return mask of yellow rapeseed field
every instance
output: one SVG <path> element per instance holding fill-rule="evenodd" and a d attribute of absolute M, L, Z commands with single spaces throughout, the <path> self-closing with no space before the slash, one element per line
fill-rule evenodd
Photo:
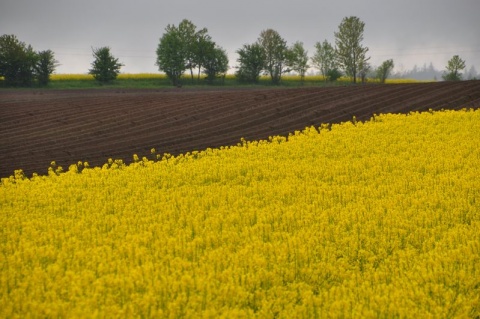
<path fill-rule="evenodd" d="M 142 73 L 136 74 L 124 73 L 120 73 L 117 78 L 120 80 L 138 80 L 161 79 L 166 79 L 166 75 L 162 73 Z M 94 79 L 91 74 L 53 74 L 49 77 L 53 81 L 93 81 Z M 407 83 L 430 82 L 428 81 L 422 81 L 411 79 L 387 79 L 386 84 L 400 84 Z M 324 77 L 320 75 L 309 75 L 305 77 L 305 81 L 316 82 L 321 83 L 325 81 Z M 300 82 L 300 76 L 296 75 L 283 75 L 282 80 L 289 82 Z M 352 79 L 348 77 L 342 77 L 336 82 L 343 83 L 351 83 Z M 234 74 L 227 74 L 225 79 L 234 80 L 236 78 Z M 260 78 L 265 81 L 269 81 L 271 77 L 264 75 Z M 376 79 L 368 79 L 369 83 L 379 82 Z M 190 75 L 186 73 L 184 74 L 185 79 L 189 79 Z"/>
<path fill-rule="evenodd" d="M 91 81 L 95 78 L 90 74 L 52 74 L 49 78 L 53 81 L 73 81 L 71 80 L 80 81 Z M 122 79 L 126 80 L 126 79 L 130 80 L 135 79 L 139 80 L 144 79 L 165 79 L 167 75 L 158 73 L 144 73 L 134 74 L 126 73 L 122 73 L 118 75 L 117 79 Z"/>
<path fill-rule="evenodd" d="M 49 77 L 51 81 L 93 81 L 94 79 L 93 75 L 89 74 L 53 74 Z"/>
<path fill-rule="evenodd" d="M 0 318 L 480 318 L 480 109 L 376 116 L 366 123 L 355 121 L 296 132 L 287 138 L 273 137 L 266 141 L 252 142 L 242 141 L 238 146 L 190 153 L 174 157 L 166 155 L 158 161 L 137 158 L 135 163 L 127 166 L 112 160 L 102 168 L 84 168 L 85 162 L 65 168 L 66 173 L 24 179 L 22 173 L 1 182 L 0 190 Z"/>

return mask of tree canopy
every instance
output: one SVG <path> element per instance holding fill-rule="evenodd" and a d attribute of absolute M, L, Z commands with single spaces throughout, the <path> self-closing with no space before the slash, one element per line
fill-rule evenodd
<path fill-rule="evenodd" d="M 204 68 L 203 72 L 207 75 L 207 82 L 212 83 L 219 76 L 224 76 L 229 68 L 229 61 L 228 56 L 226 52 L 223 48 L 216 46 L 212 46 L 209 50 L 204 53 L 205 55 Z"/>
<path fill-rule="evenodd" d="M 188 54 L 186 45 L 179 29 L 174 25 L 169 24 L 166 28 L 164 33 L 160 40 L 157 50 L 157 60 L 156 64 L 159 68 L 160 71 L 164 71 L 171 81 L 174 86 L 178 86 L 181 85 L 180 78 L 189 65 L 187 61 L 188 57 Z"/>
<path fill-rule="evenodd" d="M 258 83 L 261 74 L 264 68 L 265 64 L 265 53 L 263 49 L 259 43 L 255 43 L 251 44 L 246 44 L 235 52 L 239 55 L 237 61 L 239 64 L 238 68 L 236 72 L 236 76 L 239 80 L 243 82 Z"/>
<path fill-rule="evenodd" d="M 311 59 L 313 66 L 319 70 L 326 81 L 329 80 L 337 80 L 329 78 L 334 74 L 333 71 L 337 69 L 336 55 L 334 47 L 325 39 L 323 43 L 317 42 L 315 46 L 316 51 Z"/>
<path fill-rule="evenodd" d="M 306 73 L 309 67 L 308 62 L 309 60 L 308 55 L 308 51 L 304 49 L 303 42 L 296 41 L 291 47 L 287 49 L 287 65 L 290 70 L 297 72 L 300 76 L 302 83 Z"/>
<path fill-rule="evenodd" d="M 461 59 L 458 55 L 454 55 L 448 62 L 446 68 L 448 72 L 443 75 L 443 79 L 447 81 L 458 81 L 462 79 L 462 75 L 460 71 L 464 70 L 466 66 L 465 61 Z"/>
<path fill-rule="evenodd" d="M 55 59 L 53 51 L 48 50 L 38 52 L 38 60 L 35 69 L 36 76 L 38 81 L 41 86 L 46 86 L 50 80 L 50 76 L 58 65 L 58 61 Z"/>
<path fill-rule="evenodd" d="M 282 73 L 285 73 L 285 68 L 288 62 L 287 59 L 287 46 L 286 41 L 282 38 L 278 32 L 272 29 L 269 29 L 262 31 L 258 39 L 257 43 L 263 48 L 265 56 L 265 62 L 264 69 L 271 77 L 272 83 L 279 84 L 281 79 Z"/>
<path fill-rule="evenodd" d="M 4 77 L 4 84 L 7 86 L 32 86 L 37 81 L 40 86 L 44 86 L 48 84 L 50 76 L 58 65 L 58 61 L 55 60 L 53 51 L 47 50 L 37 52 L 33 50 L 32 46 L 18 40 L 15 35 L 4 35 L 0 37 L 0 77 Z"/>
<path fill-rule="evenodd" d="M 120 70 L 123 65 L 111 53 L 109 47 L 101 47 L 94 49 L 92 48 L 94 60 L 91 65 L 93 67 L 89 70 L 89 74 L 92 74 L 94 78 L 98 81 L 102 83 L 108 83 L 116 79 L 116 78 L 120 72 Z"/>
<path fill-rule="evenodd" d="M 199 80 L 202 72 L 206 74 L 209 82 L 219 74 L 224 73 L 228 70 L 228 57 L 223 49 L 216 45 L 208 33 L 206 28 L 198 30 L 196 26 L 189 20 L 183 19 L 178 26 L 172 25 L 168 25 L 161 39 L 157 49 L 157 60 L 156 64 L 159 68 L 159 70 L 165 72 L 175 86 L 181 86 L 180 79 L 186 70 L 190 70 L 191 79 L 192 83 L 194 79 L 194 70 L 197 69 L 197 80 Z"/>
<path fill-rule="evenodd" d="M 353 82 L 356 83 L 357 76 L 361 66 L 366 66 L 366 62 L 371 58 L 365 56 L 368 51 L 368 47 L 362 46 L 363 36 L 365 23 L 361 21 L 358 17 L 353 16 L 349 17 L 345 17 L 342 21 L 337 32 L 334 33 L 335 37 L 337 60 L 341 68 L 345 71 L 346 75 L 353 77 Z"/>
<path fill-rule="evenodd" d="M 386 80 L 390 74 L 394 67 L 394 63 L 392 59 L 390 59 L 385 61 L 377 68 L 376 73 L 377 78 L 379 79 L 381 83 L 385 83 Z"/>
<path fill-rule="evenodd" d="M 207 62 L 207 55 L 211 54 L 212 49 L 215 47 L 215 43 L 213 42 L 211 37 L 208 33 L 208 28 L 203 28 L 197 31 L 197 26 L 189 20 L 185 19 L 180 22 L 178 27 L 179 35 L 184 46 L 186 63 L 187 67 L 190 71 L 192 83 L 194 79 L 194 69 L 198 69 L 197 80 L 199 80 L 202 69 Z"/>
<path fill-rule="evenodd" d="M 38 56 L 31 46 L 19 41 L 15 35 L 4 35 L 0 37 L 0 76 L 4 77 L 5 84 L 8 86 L 30 86 L 33 84 L 35 77 L 35 68 L 38 60 Z"/>

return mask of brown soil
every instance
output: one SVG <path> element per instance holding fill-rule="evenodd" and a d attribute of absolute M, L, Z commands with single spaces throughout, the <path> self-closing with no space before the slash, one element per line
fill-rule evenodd
<path fill-rule="evenodd" d="M 44 175 L 53 159 L 66 170 L 70 164 L 87 160 L 91 166 L 100 166 L 107 162 L 108 158 L 121 159 L 128 163 L 134 154 L 150 156 L 150 148 L 156 148 L 159 153 L 177 154 L 195 150 L 237 144 L 242 136 L 248 140 L 267 138 L 274 135 L 284 135 L 307 126 L 347 121 L 356 116 L 357 120 L 367 120 L 374 114 L 447 109 L 480 108 L 480 81 L 464 81 L 417 84 L 375 85 L 317 88 L 211 89 L 207 90 L 197 89 L 120 90 L 116 89 L 92 90 L 0 90 L 0 177 L 12 176 L 14 169 L 23 169 L 28 177 L 34 172 Z"/>

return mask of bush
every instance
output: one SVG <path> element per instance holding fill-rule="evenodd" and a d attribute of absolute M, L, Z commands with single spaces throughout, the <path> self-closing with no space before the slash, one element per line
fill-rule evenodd
<path fill-rule="evenodd" d="M 334 82 L 338 80 L 342 75 L 342 71 L 341 73 L 337 68 L 335 68 L 328 71 L 327 70 L 326 76 L 330 82 Z"/>

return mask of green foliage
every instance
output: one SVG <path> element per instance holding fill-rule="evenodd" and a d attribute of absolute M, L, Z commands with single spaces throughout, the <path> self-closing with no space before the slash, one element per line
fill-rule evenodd
<path fill-rule="evenodd" d="M 179 32 L 186 49 L 187 68 L 190 69 L 192 83 L 194 79 L 193 71 L 196 67 L 198 69 L 197 78 L 197 82 L 200 78 L 200 75 L 202 70 L 206 64 L 212 65 L 216 61 L 209 61 L 210 58 L 215 59 L 215 55 L 211 53 L 215 50 L 215 44 L 209 34 L 208 36 L 208 29 L 204 28 L 197 31 L 197 27 L 190 21 L 185 18 L 179 25 Z"/>
<path fill-rule="evenodd" d="M 341 71 L 337 68 L 336 67 L 332 69 L 329 69 L 325 75 L 325 79 L 331 82 L 334 82 L 341 78 L 343 75 Z"/>
<path fill-rule="evenodd" d="M 377 68 L 376 72 L 376 76 L 379 80 L 381 83 L 385 83 L 386 80 L 393 69 L 394 67 L 394 63 L 392 59 L 390 59 L 383 62 L 380 67 Z"/>
<path fill-rule="evenodd" d="M 184 48 L 183 48 L 185 55 L 185 61 L 187 68 L 191 70 L 191 76 L 193 82 L 193 69 L 197 67 L 198 63 L 198 59 L 197 59 L 195 50 L 196 50 L 197 41 L 196 26 L 189 20 L 185 19 L 180 22 L 178 26 L 178 35 L 181 41 Z"/>
<path fill-rule="evenodd" d="M 156 52 L 157 54 L 157 61 L 156 63 L 159 68 L 159 70 L 165 72 L 174 86 L 181 86 L 180 78 L 187 68 L 188 51 L 184 41 L 184 37 L 176 26 L 170 24 L 166 27 L 165 32 L 161 38 Z"/>
<path fill-rule="evenodd" d="M 179 36 L 183 44 L 184 48 L 187 69 L 190 70 L 192 83 L 194 79 L 193 69 L 198 69 L 197 81 L 199 79 L 201 71 L 205 63 L 206 63 L 207 55 L 215 45 L 211 38 L 208 34 L 208 30 L 205 28 L 197 31 L 197 27 L 189 20 L 185 19 L 180 22 L 178 28 Z"/>
<path fill-rule="evenodd" d="M 4 77 L 5 85 L 8 86 L 30 86 L 33 84 L 35 75 L 35 67 L 37 63 L 38 57 L 36 53 L 30 45 L 27 45 L 23 42 L 19 41 L 15 35 L 4 35 L 0 37 L 0 76 Z"/>
<path fill-rule="evenodd" d="M 339 65 L 345 72 L 347 76 L 351 76 L 353 78 L 353 82 L 356 83 L 357 75 L 360 70 L 361 65 L 365 66 L 366 61 L 367 61 L 371 58 L 365 56 L 368 51 L 368 48 L 362 46 L 364 28 L 365 24 L 358 17 L 352 16 L 350 17 L 345 17 L 339 26 L 338 32 L 335 32 L 336 54 Z"/>
<path fill-rule="evenodd" d="M 124 65 L 118 62 L 118 58 L 113 57 L 113 56 L 110 52 L 110 47 L 100 47 L 102 48 L 93 49 L 93 55 L 95 59 L 92 63 L 92 67 L 89 72 L 96 80 L 102 83 L 108 83 L 116 79 L 116 78 L 120 72 L 120 68 Z"/>
<path fill-rule="evenodd" d="M 159 70 L 165 72 L 174 86 L 181 86 L 180 78 L 186 70 L 190 70 L 192 84 L 194 80 L 194 70 L 198 68 L 197 81 L 199 81 L 202 70 L 207 74 L 211 74 L 209 79 L 215 78 L 217 74 L 227 72 L 223 70 L 225 63 L 220 65 L 223 61 L 216 45 L 208 34 L 208 30 L 205 28 L 198 30 L 196 26 L 190 21 L 184 18 L 177 27 L 174 25 L 168 25 L 161 39 L 157 49 L 157 63 Z"/>
<path fill-rule="evenodd" d="M 272 29 L 268 29 L 261 32 L 260 36 L 257 41 L 263 49 L 265 54 L 265 64 L 264 69 L 270 76 L 273 84 L 279 84 L 281 79 L 282 73 L 287 71 L 285 68 L 288 62 L 287 59 L 287 48 L 286 41 L 282 38 L 278 32 Z"/>
<path fill-rule="evenodd" d="M 315 45 L 316 51 L 314 55 L 311 59 L 313 66 L 320 70 L 321 74 L 325 77 L 325 83 L 327 80 L 334 81 L 340 77 L 341 75 L 340 71 L 337 69 L 337 65 L 335 51 L 334 47 L 325 39 L 323 43 L 317 42 Z"/>
<path fill-rule="evenodd" d="M 296 41 L 291 47 L 287 49 L 286 53 L 287 57 L 287 66 L 292 70 L 296 72 L 300 75 L 301 81 L 302 83 L 304 80 L 305 74 L 309 67 L 308 62 L 308 51 L 305 50 L 302 42 Z"/>
<path fill-rule="evenodd" d="M 448 62 L 446 68 L 448 72 L 443 75 L 442 78 L 447 81 L 458 81 L 462 79 L 462 75 L 460 71 L 464 70 L 466 66 L 465 62 L 466 61 L 461 59 L 458 55 L 454 55 Z"/>
<path fill-rule="evenodd" d="M 48 84 L 50 80 L 50 76 L 58 65 L 58 61 L 55 59 L 53 51 L 49 50 L 44 50 L 46 51 L 41 51 L 37 53 L 38 59 L 35 69 L 36 76 L 38 81 L 39 85 L 44 86 Z"/>
<path fill-rule="evenodd" d="M 220 47 L 215 46 L 208 51 L 204 52 L 205 59 L 203 72 L 207 75 L 207 80 L 211 85 L 216 78 L 220 76 L 224 79 L 225 75 L 228 70 L 229 66 L 229 61 L 228 56 L 225 50 Z"/>
<path fill-rule="evenodd" d="M 206 65 L 213 66 L 217 61 L 210 61 L 210 59 L 215 59 L 219 56 L 211 53 L 218 49 L 215 43 L 207 33 L 207 29 L 205 28 L 196 33 L 195 45 L 193 48 L 194 55 L 198 70 L 197 77 L 197 82 L 200 78 L 200 72 L 208 66 Z M 192 74 L 192 80 L 193 78 L 193 72 Z M 228 68 L 228 61 L 227 66 Z"/>
<path fill-rule="evenodd" d="M 239 56 L 237 60 L 239 64 L 236 74 L 237 79 L 241 82 L 254 83 L 258 83 L 260 75 L 264 68 L 266 58 L 265 53 L 262 47 L 258 42 L 253 44 L 246 44 L 240 49 L 236 51 Z"/>

